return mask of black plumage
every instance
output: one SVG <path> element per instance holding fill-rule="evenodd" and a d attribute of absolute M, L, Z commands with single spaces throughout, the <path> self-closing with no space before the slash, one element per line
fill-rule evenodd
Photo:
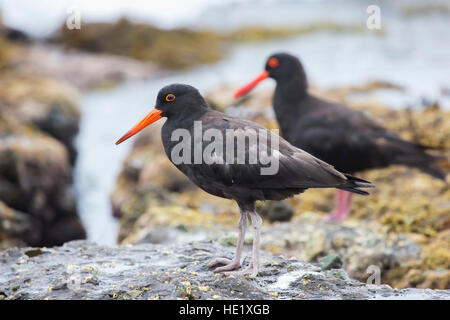
<path fill-rule="evenodd" d="M 284 53 L 278 53 L 268 58 L 263 74 L 256 80 L 236 93 L 236 97 L 243 95 L 265 78 L 270 77 L 276 81 L 276 87 L 273 98 L 273 106 L 283 137 L 295 146 L 304 150 L 332 165 L 339 171 L 347 173 L 354 173 L 369 169 L 382 168 L 396 164 L 414 167 L 439 179 L 445 180 L 445 174 L 437 163 L 443 158 L 426 153 L 427 146 L 404 140 L 378 123 L 367 117 L 364 113 L 350 109 L 340 104 L 329 102 L 318 98 L 308 93 L 308 81 L 303 67 L 297 57 Z"/>

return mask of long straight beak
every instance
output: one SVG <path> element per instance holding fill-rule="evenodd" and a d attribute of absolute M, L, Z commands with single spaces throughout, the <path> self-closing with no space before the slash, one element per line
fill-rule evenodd
<path fill-rule="evenodd" d="M 149 125 L 153 123 L 162 118 L 161 115 L 162 111 L 155 108 L 151 110 L 149 114 L 145 117 L 137 124 L 119 139 L 115 144 L 117 145 L 121 143 L 134 135 Z"/>
<path fill-rule="evenodd" d="M 265 79 L 268 78 L 269 75 L 268 71 L 265 70 L 260 74 L 253 80 L 246 85 L 244 86 L 234 93 L 234 98 L 238 98 L 242 96 L 248 92 L 252 89 L 259 83 Z"/>

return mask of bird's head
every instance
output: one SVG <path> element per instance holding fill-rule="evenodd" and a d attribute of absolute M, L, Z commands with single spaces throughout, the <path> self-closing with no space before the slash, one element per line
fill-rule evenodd
<path fill-rule="evenodd" d="M 161 88 L 157 96 L 155 107 L 137 124 L 119 139 L 116 143 L 116 145 L 128 139 L 149 125 L 164 117 L 169 118 L 179 116 L 187 116 L 195 113 L 200 108 L 206 107 L 206 103 L 205 101 L 197 89 L 189 85 L 181 84 L 172 84 Z"/>
<path fill-rule="evenodd" d="M 270 56 L 267 60 L 265 66 L 265 70 L 259 74 L 256 78 L 244 86 L 234 93 L 234 97 L 238 98 L 246 94 L 254 88 L 258 84 L 262 81 L 268 78 L 272 78 L 277 81 L 277 83 L 287 82 L 297 77 L 302 83 L 301 85 L 306 88 L 306 76 L 302 65 L 298 58 L 292 55 L 285 53 L 278 53 Z"/>

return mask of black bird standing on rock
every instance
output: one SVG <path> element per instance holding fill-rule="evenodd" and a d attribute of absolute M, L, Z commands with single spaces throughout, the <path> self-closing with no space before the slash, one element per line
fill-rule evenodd
<path fill-rule="evenodd" d="M 118 144 L 129 138 L 150 124 L 163 117 L 168 118 L 162 128 L 162 141 L 166 153 L 172 163 L 201 189 L 216 196 L 235 200 L 240 208 L 239 233 L 236 254 L 233 260 L 218 257 L 210 262 L 209 267 L 221 264 L 225 266 L 216 268 L 214 272 L 236 272 L 240 267 L 241 256 L 247 224 L 247 213 L 251 217 L 254 233 L 252 261 L 247 268 L 239 272 L 253 276 L 257 276 L 259 265 L 259 248 L 262 220 L 255 210 L 255 200 L 281 200 L 303 192 L 309 188 L 336 188 L 364 195 L 369 193 L 358 188 L 374 187 L 370 183 L 364 180 L 340 173 L 330 165 L 295 147 L 265 128 L 253 122 L 231 117 L 211 109 L 197 89 L 189 85 L 173 84 L 165 87 L 159 91 L 154 109 L 142 120 L 115 143 Z M 204 155 L 211 145 L 195 136 L 200 122 L 201 134 L 205 137 L 212 132 L 226 138 L 230 131 L 238 137 L 245 135 L 250 139 L 258 132 L 258 143 L 249 144 L 240 149 L 232 145 L 231 150 L 232 157 L 228 158 L 231 149 L 222 152 L 218 149 L 211 153 L 214 163 L 196 162 L 194 149 L 199 148 Z M 260 163 L 239 163 L 239 156 L 249 160 L 258 147 L 279 162 L 278 170 L 271 174 L 261 174 L 263 168 L 268 166 Z M 180 136 L 187 133 L 195 138 L 189 140 L 189 147 L 183 150 L 183 162 L 175 157 L 181 154 L 179 150 Z M 271 139 L 264 140 L 260 137 L 265 136 Z M 220 141 L 222 149 L 225 141 Z"/>
<path fill-rule="evenodd" d="M 308 85 L 307 78 L 301 63 L 297 57 L 284 53 L 271 55 L 266 62 L 265 69 L 259 76 L 234 94 L 235 99 L 240 97 L 248 92 L 260 82 L 269 77 L 276 81 L 276 87 L 273 99 L 273 106 L 283 137 L 295 146 L 304 150 L 335 167 L 339 171 L 352 174 L 366 169 L 381 168 L 396 164 L 414 167 L 437 178 L 445 181 L 445 174 L 439 166 L 438 162 L 444 158 L 427 154 L 426 150 L 432 148 L 404 140 L 394 133 L 389 131 L 360 112 L 352 110 L 342 105 L 322 100 L 308 93 Z M 335 210 L 327 216 L 327 220 L 333 220 L 340 221 L 346 218 L 350 209 L 352 194 L 338 189 L 337 194 L 337 205 Z"/>

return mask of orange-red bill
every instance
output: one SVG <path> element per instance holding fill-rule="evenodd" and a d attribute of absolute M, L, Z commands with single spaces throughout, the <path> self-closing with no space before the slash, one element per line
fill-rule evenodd
<path fill-rule="evenodd" d="M 147 126 L 162 118 L 161 115 L 162 111 L 154 108 L 155 109 L 152 109 L 150 113 L 145 117 L 137 124 L 119 139 L 115 144 L 117 145 L 121 143 L 134 135 L 143 129 Z"/>
<path fill-rule="evenodd" d="M 260 74 L 253 80 L 234 93 L 234 98 L 238 98 L 244 95 L 252 89 L 259 83 L 265 79 L 268 78 L 269 74 L 268 71 L 265 70 Z"/>

